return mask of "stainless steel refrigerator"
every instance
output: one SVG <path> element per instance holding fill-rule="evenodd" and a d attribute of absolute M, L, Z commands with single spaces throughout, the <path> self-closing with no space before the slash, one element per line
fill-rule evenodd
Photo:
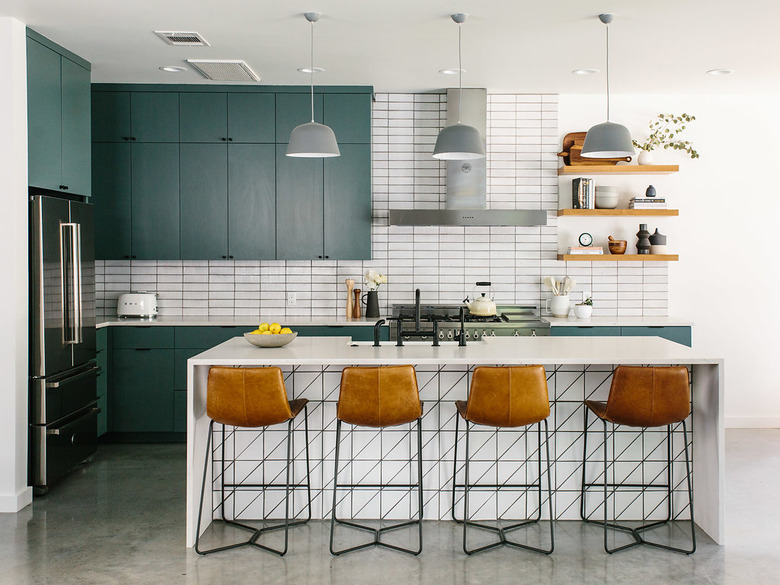
<path fill-rule="evenodd" d="M 95 273 L 92 205 L 46 196 L 31 196 L 30 201 L 30 376 L 29 380 L 30 402 L 29 481 L 36 493 L 46 493 L 50 484 L 96 452 L 97 440 L 97 377 L 95 322 Z"/>

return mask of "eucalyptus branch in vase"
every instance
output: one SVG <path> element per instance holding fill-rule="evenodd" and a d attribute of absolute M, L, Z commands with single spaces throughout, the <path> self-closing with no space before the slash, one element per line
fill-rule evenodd
<path fill-rule="evenodd" d="M 671 149 L 685 152 L 693 159 L 699 158 L 699 154 L 694 148 L 690 141 L 683 140 L 678 136 L 686 129 L 687 124 L 695 120 L 695 116 L 684 113 L 680 115 L 666 114 L 660 114 L 649 123 L 649 136 L 644 142 L 632 141 L 635 148 L 641 150 L 638 160 L 639 164 L 648 164 L 652 163 L 652 157 L 649 153 L 658 148 Z"/>

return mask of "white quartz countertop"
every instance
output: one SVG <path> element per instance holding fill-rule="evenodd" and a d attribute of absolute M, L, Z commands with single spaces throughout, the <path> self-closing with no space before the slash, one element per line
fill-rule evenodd
<path fill-rule="evenodd" d="M 352 344 L 350 337 L 298 337 L 286 346 L 279 348 L 261 348 L 251 345 L 240 336 L 229 340 L 189 359 L 189 365 L 339 365 L 422 364 L 632 364 L 654 365 L 675 364 L 722 364 L 721 359 L 661 338 L 589 337 L 505 337 L 489 338 L 460 347 L 455 343 L 444 343 L 438 347 L 433 347 L 430 342 L 408 342 L 401 348 L 390 342 L 385 342 L 379 347 L 373 347 L 371 342 Z"/>
<path fill-rule="evenodd" d="M 158 316 L 153 319 L 127 318 L 118 318 L 114 317 L 98 320 L 96 328 L 119 326 L 211 326 L 220 327 L 231 326 L 255 328 L 262 322 L 272 323 L 277 321 L 284 326 L 294 327 L 307 326 L 373 326 L 378 319 L 347 319 L 343 317 L 316 317 L 294 316 L 280 320 L 278 316 L 274 318 L 198 316 Z"/>
<path fill-rule="evenodd" d="M 255 327 L 260 323 L 265 321 L 270 323 L 276 321 L 279 317 L 273 318 L 199 316 L 159 316 L 154 319 L 120 318 L 112 317 L 97 320 L 97 328 L 120 326 L 222 326 Z M 668 317 L 594 317 L 587 319 L 543 317 L 552 327 L 565 326 L 595 327 L 600 326 L 632 326 L 647 327 L 670 326 L 693 326 L 692 321 Z M 347 319 L 343 317 L 331 317 L 325 316 L 317 317 L 293 316 L 278 322 L 286 326 L 294 327 L 307 326 L 373 326 L 378 319 Z"/>
<path fill-rule="evenodd" d="M 693 326 L 693 321 L 664 316 L 656 317 L 642 317 L 644 316 L 630 317 L 623 316 L 615 317 L 592 317 L 588 319 L 579 319 L 574 316 L 566 318 L 543 317 L 544 320 L 550 323 L 551 327 L 568 326 L 590 327 L 613 326 L 638 327 L 657 327 L 662 326 L 666 327 L 677 326 Z"/>

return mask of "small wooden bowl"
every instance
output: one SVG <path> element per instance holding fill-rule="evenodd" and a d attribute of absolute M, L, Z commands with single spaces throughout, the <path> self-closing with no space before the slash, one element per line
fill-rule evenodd
<path fill-rule="evenodd" d="M 608 245 L 610 253 L 614 255 L 621 255 L 625 253 L 627 248 L 627 241 L 623 240 L 614 240 L 610 239 Z"/>

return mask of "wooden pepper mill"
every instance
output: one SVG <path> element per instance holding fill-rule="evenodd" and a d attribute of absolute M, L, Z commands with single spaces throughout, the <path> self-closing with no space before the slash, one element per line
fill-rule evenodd
<path fill-rule="evenodd" d="M 361 317 L 361 289 L 357 288 L 353 290 L 354 296 L 354 306 L 353 308 L 352 317 L 356 319 Z"/>
<path fill-rule="evenodd" d="M 351 319 L 353 315 L 353 288 L 355 284 L 355 279 L 346 279 L 345 282 L 347 289 L 346 312 L 346 318 Z"/>

